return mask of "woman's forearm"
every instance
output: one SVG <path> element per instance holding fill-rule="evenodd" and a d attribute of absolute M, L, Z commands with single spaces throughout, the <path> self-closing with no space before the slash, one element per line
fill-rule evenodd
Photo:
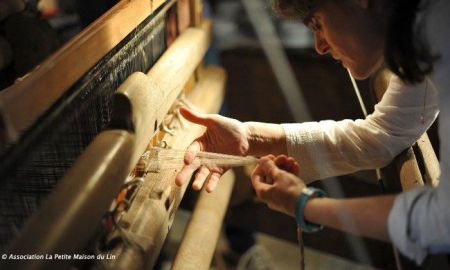
<path fill-rule="evenodd" d="M 395 197 L 393 194 L 386 196 L 382 196 L 361 198 L 347 199 L 317 198 L 311 199 L 306 205 L 304 212 L 305 219 L 310 222 L 320 224 L 348 232 L 353 234 L 360 235 L 385 241 L 389 241 L 387 222 L 388 216 L 393 204 Z"/>
<path fill-rule="evenodd" d="M 284 130 L 281 125 L 277 124 L 273 124 L 256 122 L 245 122 L 249 135 L 249 146 L 248 155 L 261 156 L 270 154 L 277 155 L 287 155 L 286 136 Z"/>

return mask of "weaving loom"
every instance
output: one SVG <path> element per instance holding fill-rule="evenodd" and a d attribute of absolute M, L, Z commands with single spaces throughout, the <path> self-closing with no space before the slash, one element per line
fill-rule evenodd
<path fill-rule="evenodd" d="M 134 0 L 120 2 L 77 36 L 25 78 L 0 94 L 0 180 L 0 248 L 18 254 L 71 254 L 88 250 L 97 254 L 104 252 L 113 254 L 118 258 L 103 267 L 134 269 L 151 268 L 154 264 L 186 187 L 176 188 L 173 181 L 177 171 L 173 169 L 158 173 L 141 174 L 134 168 L 147 147 L 156 145 L 184 149 L 201 132 L 201 128 L 181 122 L 176 110 L 180 103 L 190 106 L 194 105 L 205 112 L 217 112 L 223 96 L 225 72 L 217 67 L 205 67 L 200 63 L 209 45 L 210 23 L 201 18 L 201 1 L 193 0 L 144 1 Z M 41 260 L 7 262 L 7 269 L 46 269 L 56 262 Z M 225 207 L 232 185 L 232 178 L 227 191 L 223 192 Z M 104 223 L 112 222 L 113 226 L 99 229 L 102 218 Z M 117 212 L 111 211 L 111 204 L 119 192 L 115 205 Z M 56 261 L 66 268 L 70 261 Z M 120 202 L 124 195 L 127 203 L 126 207 Z"/>

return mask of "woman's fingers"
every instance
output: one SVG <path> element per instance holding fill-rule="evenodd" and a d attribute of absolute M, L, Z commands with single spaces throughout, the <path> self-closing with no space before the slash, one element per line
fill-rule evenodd
<path fill-rule="evenodd" d="M 297 177 L 289 173 L 298 171 L 298 165 L 295 160 L 286 156 L 279 156 L 274 161 L 272 157 L 268 156 L 260 159 L 257 166 L 252 174 L 252 184 L 256 192 L 257 197 L 268 205 L 272 209 L 283 212 L 290 215 L 294 215 L 293 206 L 305 184 Z"/>
<path fill-rule="evenodd" d="M 264 201 L 265 197 L 266 199 L 266 194 L 269 189 L 270 189 L 271 185 L 271 184 L 266 183 L 266 180 L 264 175 L 262 174 L 256 174 L 254 173 L 251 178 L 252 184 L 255 190 L 256 194 L 258 198 Z"/>
<path fill-rule="evenodd" d="M 201 189 L 207 178 L 210 174 L 210 170 L 206 167 L 202 166 L 196 174 L 195 179 L 192 186 L 194 190 L 198 191 L 201 190 Z"/>
<path fill-rule="evenodd" d="M 300 169 L 300 167 L 298 163 L 294 158 L 290 157 L 289 156 L 288 161 L 291 166 L 289 172 L 290 172 L 295 175 L 299 175 Z"/>
<path fill-rule="evenodd" d="M 198 152 L 202 151 L 202 144 L 197 140 L 193 142 L 192 142 L 190 146 L 187 149 L 185 153 L 184 159 L 184 163 L 187 165 L 189 165 L 193 163 Z"/>
<path fill-rule="evenodd" d="M 255 176 L 258 176 L 258 181 L 264 183 L 269 184 L 273 184 L 275 179 L 276 173 L 274 170 L 278 171 L 279 170 L 276 166 L 271 156 L 268 156 L 261 158 L 257 166 L 254 170 L 252 174 L 252 179 L 254 175 Z"/>
<path fill-rule="evenodd" d="M 190 180 L 194 171 L 198 169 L 198 168 L 199 167 L 194 165 L 196 156 L 199 151 L 201 151 L 202 147 L 200 142 L 196 141 L 194 141 L 187 149 L 185 154 L 184 157 L 184 161 L 185 165 L 177 176 L 175 182 L 178 186 L 182 186 L 186 181 Z"/>
<path fill-rule="evenodd" d="M 176 185 L 181 186 L 187 181 L 188 181 L 191 179 L 192 175 L 199 167 L 198 165 L 196 166 L 191 163 L 190 165 L 185 165 L 181 170 L 176 177 L 175 181 Z"/>
<path fill-rule="evenodd" d="M 206 191 L 208 192 L 212 192 L 216 188 L 218 183 L 221 176 L 221 174 L 217 172 L 212 172 L 209 177 L 208 182 L 206 187 Z"/>
<path fill-rule="evenodd" d="M 205 114 L 188 109 L 184 107 L 179 108 L 180 112 L 184 118 L 191 122 L 205 126 L 209 125 L 211 122 L 210 118 Z"/>
<path fill-rule="evenodd" d="M 260 160 L 254 169 L 252 173 L 251 178 L 253 178 L 253 176 L 260 175 L 261 175 L 263 171 L 262 170 L 261 166 L 258 164 L 261 162 Z"/>
<path fill-rule="evenodd" d="M 294 158 L 283 155 L 279 155 L 275 160 L 275 163 L 279 168 L 294 174 L 294 175 L 298 175 L 299 174 L 299 170 L 300 168 L 297 162 Z"/>
<path fill-rule="evenodd" d="M 277 166 L 273 160 L 269 159 L 265 159 L 263 158 L 260 163 L 260 165 L 267 178 L 271 178 L 273 179 L 269 182 L 272 182 L 272 184 L 278 175 L 280 170 Z"/>

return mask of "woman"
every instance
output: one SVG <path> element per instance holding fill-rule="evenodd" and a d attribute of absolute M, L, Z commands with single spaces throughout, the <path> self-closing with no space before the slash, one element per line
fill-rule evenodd
<path fill-rule="evenodd" d="M 205 115 L 182 109 L 182 113 L 188 120 L 207 127 L 207 131 L 191 145 L 185 159 L 187 164 L 191 162 L 199 150 L 241 155 L 288 155 L 294 157 L 300 165 L 300 173 L 293 174 L 281 168 L 296 167 L 295 162 L 283 156 L 277 158 L 270 156 L 262 159 L 252 176 L 252 182 L 258 196 L 272 208 L 296 217 L 299 224 L 305 231 L 315 231 L 323 225 L 387 241 L 391 240 L 402 253 L 420 264 L 429 253 L 450 253 L 450 138 L 450 40 L 449 19 L 450 1 L 446 0 L 375 0 L 280 0 L 275 3 L 276 9 L 286 16 L 301 18 L 314 33 L 316 50 L 320 54 L 330 54 L 352 73 L 355 78 L 364 79 L 373 74 L 385 64 L 394 72 L 384 97 L 376 107 L 374 113 L 363 120 L 328 121 L 278 125 L 252 122 L 244 123 L 217 115 Z M 417 140 L 437 118 L 439 112 L 439 135 L 441 139 L 441 178 L 438 188 L 424 187 L 397 195 L 392 195 L 340 200 L 323 197 L 322 191 L 304 187 L 312 180 L 385 166 L 398 154 Z M 198 172 L 192 185 L 199 190 L 206 181 L 207 192 L 214 189 L 221 174 L 226 168 L 201 168 Z M 195 169 L 187 166 L 178 174 L 177 183 L 182 185 Z M 342 213 L 351 218 L 355 226 L 346 226 L 339 217 Z"/>

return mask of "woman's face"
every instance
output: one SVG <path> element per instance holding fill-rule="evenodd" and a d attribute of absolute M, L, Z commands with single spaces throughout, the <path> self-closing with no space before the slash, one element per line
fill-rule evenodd
<path fill-rule="evenodd" d="M 349 69 L 353 76 L 357 79 L 364 79 L 372 74 L 383 64 L 384 58 L 384 38 L 383 27 L 379 23 L 380 19 L 374 17 L 367 8 L 369 0 L 365 1 L 361 0 L 348 0 L 344 1 L 326 1 L 318 8 L 313 17 L 318 27 L 314 32 L 316 51 L 320 54 L 330 54 L 335 59 L 341 62 L 344 67 Z"/>

